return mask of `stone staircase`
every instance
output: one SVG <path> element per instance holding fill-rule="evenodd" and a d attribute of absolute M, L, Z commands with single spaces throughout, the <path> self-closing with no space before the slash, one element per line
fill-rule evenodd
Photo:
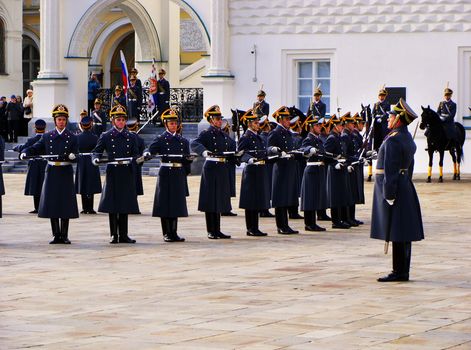
<path fill-rule="evenodd" d="M 5 162 L 2 167 L 4 173 L 25 173 L 27 170 L 27 161 L 22 161 L 18 159 L 18 153 L 10 151 L 18 144 L 23 144 L 27 141 L 28 137 L 18 137 L 18 143 L 5 143 Z M 152 125 L 148 125 L 138 134 L 144 139 L 146 147 L 151 143 L 155 136 L 161 134 L 165 129 L 162 127 L 157 127 Z M 144 163 L 142 170 L 143 175 L 156 176 L 160 166 L 160 158 L 156 158 Z M 197 137 L 198 131 L 198 123 L 184 123 L 183 130 L 183 136 L 191 141 Z M 106 166 L 101 164 L 100 169 L 101 173 L 104 174 Z"/>

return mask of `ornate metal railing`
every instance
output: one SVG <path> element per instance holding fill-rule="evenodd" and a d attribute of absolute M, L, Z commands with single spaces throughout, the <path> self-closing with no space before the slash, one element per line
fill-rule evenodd
<path fill-rule="evenodd" d="M 199 122 L 203 117 L 203 88 L 170 88 L 170 106 L 178 111 L 184 122 Z M 147 104 L 149 96 L 149 90 L 147 84 L 144 83 L 142 94 L 143 98 L 141 105 L 140 120 L 145 121 L 151 117 L 155 111 L 147 111 Z M 102 108 L 107 112 L 111 109 L 111 99 L 113 95 L 112 89 L 100 89 L 98 96 L 103 102 Z"/>

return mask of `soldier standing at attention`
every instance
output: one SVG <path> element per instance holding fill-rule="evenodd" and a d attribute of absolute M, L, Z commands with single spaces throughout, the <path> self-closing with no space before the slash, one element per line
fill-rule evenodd
<path fill-rule="evenodd" d="M 197 154 L 206 158 L 203 167 L 201 178 L 198 208 L 199 211 L 205 212 L 207 230 L 209 239 L 228 239 L 232 236 L 224 234 L 220 230 L 220 221 L 221 213 L 232 211 L 230 196 L 230 188 L 229 169 L 227 165 L 228 159 L 223 152 L 229 152 L 231 145 L 229 138 L 221 129 L 222 123 L 222 116 L 219 106 L 215 105 L 207 110 L 204 115 L 210 125 L 208 129 L 201 132 L 197 138 L 191 142 L 191 147 Z"/>
<path fill-rule="evenodd" d="M 115 93 L 113 97 L 112 98 L 112 107 L 114 107 L 116 105 L 126 106 L 127 101 L 126 97 L 122 92 L 123 90 L 121 86 L 120 85 L 116 85 L 115 89 Z"/>
<path fill-rule="evenodd" d="M 243 136 L 239 139 L 238 146 L 238 151 L 245 151 L 241 160 L 247 164 L 243 171 L 241 185 L 239 207 L 245 210 L 245 216 L 247 232 L 247 236 L 266 236 L 267 234 L 259 230 L 259 212 L 264 210 L 267 211 L 270 206 L 270 194 L 269 183 L 267 180 L 267 154 L 265 142 L 258 133 L 259 129 L 259 118 L 253 114 L 253 110 L 249 109 L 243 117 L 243 122 L 247 124 L 247 129 Z"/>
<path fill-rule="evenodd" d="M 169 81 L 165 79 L 166 71 L 163 69 L 159 69 L 158 74 L 159 78 L 157 84 L 157 99 L 156 106 L 159 113 L 159 117 L 166 110 L 170 108 L 170 85 Z"/>
<path fill-rule="evenodd" d="M 300 231 L 293 230 L 288 223 L 288 207 L 298 206 L 299 189 L 297 171 L 297 160 L 287 153 L 295 149 L 295 140 L 290 129 L 291 115 L 287 107 L 283 106 L 273 113 L 273 117 L 276 118 L 279 124 L 270 134 L 268 138 L 268 149 L 269 153 L 280 155 L 273 168 L 272 197 L 271 195 L 272 205 L 275 209 L 275 213 L 277 229 L 278 234 L 296 234 Z"/>
<path fill-rule="evenodd" d="M 352 132 L 353 139 L 355 151 L 355 156 L 360 162 L 354 166 L 357 179 L 357 200 L 355 204 L 365 204 L 364 185 L 364 158 L 363 160 L 364 154 L 363 138 L 361 134 L 364 128 L 365 120 L 357 113 L 352 117 L 355 119 L 354 128 Z M 355 215 L 352 216 L 354 219 Z"/>
<path fill-rule="evenodd" d="M 4 161 L 5 142 L 2 136 L 0 134 L 0 218 L 2 218 L 2 196 L 5 195 L 5 190 L 3 176 L 2 168 L 2 164 Z"/>
<path fill-rule="evenodd" d="M 188 217 L 186 198 L 187 194 L 186 179 L 191 170 L 191 164 L 188 158 L 190 152 L 189 145 L 189 141 L 177 133 L 179 119 L 176 111 L 172 109 L 168 109 L 162 113 L 161 117 L 166 130 L 160 135 L 153 140 L 148 149 L 143 155 L 146 157 L 157 154 L 161 156 L 161 161 L 154 199 L 152 216 L 161 218 L 163 238 L 165 242 L 182 242 L 186 240 L 177 234 L 178 217 Z"/>
<path fill-rule="evenodd" d="M 322 90 L 321 92 L 319 85 L 315 90 L 313 95 L 314 99 L 310 104 L 309 108 L 306 115 L 311 115 L 316 116 L 320 119 L 325 117 L 326 111 L 326 104 L 321 100 L 322 96 Z"/>
<path fill-rule="evenodd" d="M 39 158 L 37 159 L 30 159 L 28 162 L 28 168 L 25 186 L 24 195 L 29 196 L 33 196 L 34 210 L 29 213 L 37 214 L 39 206 L 40 198 L 44 179 L 47 160 Z M 35 120 L 35 135 L 28 139 L 24 145 L 18 145 L 13 149 L 21 154 L 23 150 L 35 144 L 44 134 L 46 126 L 46 122 L 41 119 Z"/>
<path fill-rule="evenodd" d="M 316 224 L 316 210 L 325 210 L 327 206 L 326 179 L 325 164 L 321 156 L 325 153 L 323 144 L 319 137 L 321 129 L 321 125 L 317 116 L 308 116 L 303 125 L 304 129 L 310 132 L 303 141 L 300 150 L 304 151 L 309 158 L 306 164 L 303 175 L 301 187 L 301 210 L 304 211 L 305 231 L 325 231 L 326 229 L 321 227 Z"/>
<path fill-rule="evenodd" d="M 234 158 L 228 160 L 227 165 L 229 173 L 230 186 L 230 190 L 231 198 L 236 198 L 236 167 L 240 165 L 240 161 L 238 161 Z M 237 143 L 234 139 L 230 137 L 230 125 L 227 119 L 223 119 L 221 130 L 228 136 L 229 146 L 229 151 L 234 152 L 237 150 Z M 237 216 L 237 213 L 230 211 L 221 213 L 221 216 Z"/>
<path fill-rule="evenodd" d="M 371 122 L 368 122 L 368 130 L 373 126 L 373 139 L 372 144 L 373 150 L 378 151 L 382 143 L 384 138 L 389 132 L 387 118 L 388 120 L 388 114 L 390 110 L 390 104 L 386 100 L 388 93 L 383 84 L 383 86 L 378 93 L 378 101 L 374 104 L 372 112 L 372 118 Z M 372 167 L 371 160 L 368 169 L 368 181 L 371 181 L 372 173 Z"/>
<path fill-rule="evenodd" d="M 379 282 L 409 281 L 411 254 L 411 242 L 424 239 L 424 234 L 419 200 L 414 186 L 411 180 L 416 146 L 412 137 L 406 126 L 418 117 L 405 101 L 401 98 L 391 113 L 388 119 L 388 126 L 391 131 L 387 136 L 379 150 L 378 156 L 372 208 L 371 238 L 384 240 L 388 243 L 393 241 L 392 256 L 393 270 L 389 275 L 379 278 Z"/>
<path fill-rule="evenodd" d="M 265 116 L 267 117 L 269 114 L 269 104 L 265 101 L 266 95 L 265 90 L 264 92 L 262 89 L 258 91 L 257 96 L 257 101 L 253 103 L 253 114 L 255 115 L 260 119 Z"/>
<path fill-rule="evenodd" d="M 136 243 L 136 241 L 128 236 L 128 214 L 139 214 L 139 208 L 137 198 L 135 178 L 132 166 L 135 157 L 140 156 L 136 139 L 126 128 L 126 122 L 127 116 L 125 107 L 120 105 L 115 105 L 110 111 L 110 118 L 114 127 L 101 135 L 93 152 L 92 159 L 93 164 L 98 166 L 103 152 L 106 151 L 108 158 L 106 170 L 106 178 L 102 193 L 98 211 L 109 214 L 110 236 L 111 234 L 110 244 L 122 243 Z"/>
<path fill-rule="evenodd" d="M 97 98 L 94 102 L 94 109 L 91 113 L 91 116 L 93 120 L 93 132 L 99 137 L 100 137 L 102 133 L 106 131 L 108 119 L 105 112 L 101 109 L 102 104 L 101 100 Z"/>
<path fill-rule="evenodd" d="M 322 143 L 323 147 L 324 146 L 330 132 L 330 124 L 328 119 L 324 117 L 325 118 L 319 118 L 319 123 L 321 127 L 320 131 L 319 138 Z M 317 220 L 320 221 L 331 221 L 331 219 L 327 214 L 326 209 L 319 209 L 321 210 L 317 210 Z M 326 163 L 324 167 L 324 170 L 326 177 L 328 168 Z"/>
<path fill-rule="evenodd" d="M 78 218 L 79 216 L 74 185 L 72 161 L 74 161 L 78 152 L 78 148 L 77 137 L 68 130 L 66 128 L 69 116 L 67 107 L 62 104 L 55 106 L 52 112 L 52 116 L 54 119 L 55 129 L 46 133 L 35 143 L 21 152 L 20 159 L 24 159 L 29 156 L 35 156 L 44 155 L 48 156 L 46 172 L 39 205 L 38 216 L 41 218 L 49 218 L 51 222 L 52 233 L 54 238 L 49 244 L 70 244 L 68 237 L 69 219 Z"/>
<path fill-rule="evenodd" d="M 99 168 L 92 164 L 92 152 L 96 145 L 99 137 L 91 131 L 93 125 L 92 118 L 86 116 L 86 110 L 85 115 L 80 121 L 80 128 L 82 132 L 77 136 L 78 144 L 78 148 L 80 153 L 77 162 L 75 181 L 75 185 L 76 193 L 81 195 L 82 203 L 82 209 L 81 214 L 96 214 L 93 208 L 94 206 L 94 194 L 101 193 L 102 188 Z"/>
<path fill-rule="evenodd" d="M 268 145 L 268 137 L 271 131 L 271 125 L 269 121 L 268 116 L 265 116 L 259 119 L 259 133 L 263 140 L 266 149 Z M 270 161 L 266 163 L 267 173 L 267 181 L 269 185 L 269 198 L 271 198 L 272 181 L 273 167 L 274 163 Z M 274 216 L 268 209 L 260 211 L 260 217 L 273 218 Z"/>
<path fill-rule="evenodd" d="M 145 147 L 145 143 L 144 139 L 137 134 L 139 127 L 139 123 L 137 119 L 134 118 L 127 121 L 127 128 L 132 134 L 136 139 L 138 147 L 138 153 L 143 154 Z M 139 197 L 144 194 L 142 175 L 142 171 L 143 163 L 138 164 L 134 161 L 132 164 L 135 175 L 136 185 L 136 192 Z"/>

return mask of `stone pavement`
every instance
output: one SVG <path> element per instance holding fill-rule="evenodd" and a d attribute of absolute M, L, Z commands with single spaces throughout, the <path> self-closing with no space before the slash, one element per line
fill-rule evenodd
<path fill-rule="evenodd" d="M 308 233 L 287 237 L 274 234 L 274 219 L 262 219 L 262 229 L 270 234 L 265 239 L 245 236 L 243 212 L 237 209 L 239 217 L 222 219 L 222 231 L 233 235 L 233 240 L 211 241 L 205 237 L 204 215 L 196 211 L 199 177 L 190 177 L 189 218 L 181 219 L 178 232 L 188 239 L 184 244 L 165 244 L 162 240 L 159 220 L 150 216 L 156 178 L 144 178 L 146 194 L 140 200 L 142 215 L 130 217 L 131 234 L 139 244 L 112 246 L 108 244 L 107 215 L 85 216 L 70 223 L 71 246 L 49 246 L 50 226 L 48 221 L 26 213 L 32 209 L 32 198 L 23 196 L 24 175 L 6 174 L 7 194 L 4 198 L 4 217 L 0 222 L 0 349 L 34 348 L 49 349 L 306 349 L 456 349 L 471 349 L 471 240 L 470 229 L 471 177 L 463 176 L 463 181 L 426 184 L 421 176 L 416 182 L 422 207 L 427 240 L 413 244 L 411 283 L 378 284 L 375 278 L 390 271 L 391 257 L 383 255 L 383 242 L 369 239 L 369 224 L 372 185 L 367 183 L 367 204 L 358 210 L 358 217 L 366 222 L 364 226 L 346 231 L 328 229 L 326 233 Z M 295 221 L 291 226 L 302 229 L 302 221 Z"/>

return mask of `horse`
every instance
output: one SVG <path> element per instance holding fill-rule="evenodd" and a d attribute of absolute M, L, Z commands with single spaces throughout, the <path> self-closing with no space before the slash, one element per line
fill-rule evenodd
<path fill-rule="evenodd" d="M 240 126 L 242 126 L 244 132 L 246 131 L 247 127 L 241 120 L 242 116 L 247 112 L 243 110 L 235 109 L 236 110 L 231 109 L 232 115 L 232 131 L 236 133 L 239 140 L 240 136 Z"/>
<path fill-rule="evenodd" d="M 429 165 L 427 183 L 431 183 L 431 178 L 433 162 L 433 152 L 439 152 L 439 165 L 440 169 L 439 176 L 439 182 L 443 182 L 443 160 L 445 150 L 448 150 L 452 158 L 454 165 L 454 173 L 453 180 L 460 180 L 460 165 L 463 158 L 463 147 L 466 136 L 465 130 L 462 124 L 455 122 L 457 137 L 456 141 L 447 139 L 441 120 L 438 114 L 428 106 L 429 107 L 422 107 L 421 121 L 419 127 L 423 130 L 427 128 L 426 134 L 427 140 L 427 149 L 429 156 Z"/>
<path fill-rule="evenodd" d="M 365 140 L 365 142 L 368 142 L 367 150 L 371 150 L 372 146 L 371 137 L 374 136 L 370 134 L 370 127 L 374 127 L 372 117 L 372 111 L 370 105 L 371 104 L 365 105 L 361 104 L 361 108 L 360 115 L 362 118 L 366 123 L 365 137 L 369 136 L 369 140 Z M 367 181 L 370 182 L 372 181 L 372 176 L 373 172 L 372 167 L 372 161 L 370 158 L 368 161 L 368 176 Z M 374 132 L 374 129 L 371 131 Z"/>

